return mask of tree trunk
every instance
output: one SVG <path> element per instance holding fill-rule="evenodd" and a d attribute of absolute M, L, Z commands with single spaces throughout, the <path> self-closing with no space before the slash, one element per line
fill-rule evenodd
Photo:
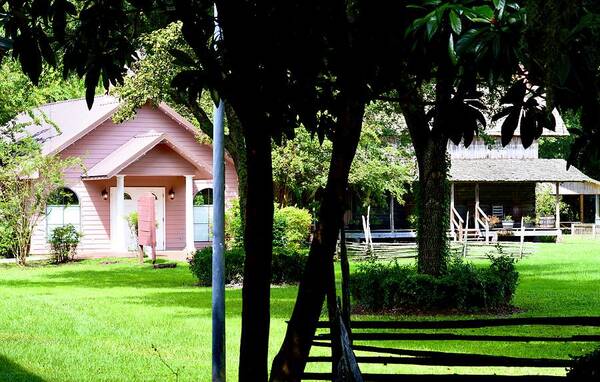
<path fill-rule="evenodd" d="M 417 210 L 418 216 L 417 233 L 418 255 L 418 272 L 426 274 L 439 275 L 445 271 L 448 251 L 449 199 L 448 174 L 449 166 L 447 152 L 447 146 L 448 138 L 438 129 L 431 129 L 423 106 L 424 102 L 412 83 L 407 82 L 407 89 L 399 89 L 398 93 L 405 95 L 399 103 L 406 122 L 411 138 L 418 164 L 419 178 L 417 194 Z"/>
<path fill-rule="evenodd" d="M 243 128 L 232 107 L 226 104 L 225 109 L 227 117 L 227 122 L 228 134 L 225 140 L 225 148 L 233 160 L 238 180 L 238 195 L 242 228 L 243 231 L 245 228 L 245 220 L 247 185 L 248 180 L 247 173 L 247 162 L 245 142 L 243 132 Z"/>
<path fill-rule="evenodd" d="M 448 162 L 446 148 L 446 142 L 439 139 L 431 138 L 423 149 L 416 152 L 419 170 L 419 181 L 417 201 L 418 215 L 417 239 L 418 247 L 418 272 L 436 276 L 441 274 L 445 271 L 448 252 L 448 240 L 447 235 L 449 227 L 449 215 Z"/>
<path fill-rule="evenodd" d="M 271 381 L 299 381 L 303 373 L 321 312 L 326 292 L 338 234 L 344 211 L 346 191 L 349 173 L 359 140 L 365 104 L 359 101 L 354 100 L 347 103 L 339 118 L 333 141 L 333 149 L 326 187 L 319 211 L 319 222 L 311 246 L 308 260 L 299 289 L 295 305 L 281 349 L 273 362 L 271 373 Z"/>
<path fill-rule="evenodd" d="M 246 222 L 244 233 L 245 255 L 242 310 L 242 323 L 239 370 L 239 381 L 255 382 L 266 381 L 268 377 L 268 352 L 270 313 L 270 291 L 272 248 L 273 202 L 273 192 L 271 150 L 271 139 L 267 130 L 256 124 L 257 128 L 246 130 L 247 177 L 252 180 L 247 183 Z"/>
<path fill-rule="evenodd" d="M 342 225 L 340 231 L 340 257 L 341 273 L 342 283 L 341 287 L 342 291 L 342 310 L 341 315 L 349 334 L 351 334 L 350 318 L 351 314 L 351 305 L 349 279 L 350 273 L 348 256 L 347 251 L 344 223 L 342 220 Z"/>

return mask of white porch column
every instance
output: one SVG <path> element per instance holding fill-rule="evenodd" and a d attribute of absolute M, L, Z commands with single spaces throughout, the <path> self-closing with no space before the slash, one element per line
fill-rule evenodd
<path fill-rule="evenodd" d="M 560 182 L 556 182 L 556 193 L 555 198 L 556 196 L 555 211 L 555 225 L 558 230 L 560 227 Z"/>
<path fill-rule="evenodd" d="M 116 193 L 116 212 L 115 217 L 116 221 L 114 226 L 116 231 L 113 235 L 113 249 L 118 252 L 127 251 L 124 234 L 125 229 L 124 202 L 125 187 L 124 182 L 125 175 L 116 175 L 117 184 Z"/>
<path fill-rule="evenodd" d="M 185 175 L 185 225 L 186 229 L 185 234 L 186 241 L 185 252 L 192 252 L 195 250 L 194 239 L 193 208 L 193 200 L 194 196 L 193 191 L 193 175 Z"/>
<path fill-rule="evenodd" d="M 600 195 L 596 194 L 595 197 L 595 222 L 596 224 L 600 224 Z"/>

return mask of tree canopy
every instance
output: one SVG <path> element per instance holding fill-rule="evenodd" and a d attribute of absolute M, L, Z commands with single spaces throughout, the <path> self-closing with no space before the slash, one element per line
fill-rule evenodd
<path fill-rule="evenodd" d="M 351 167 L 349 177 L 349 191 L 359 198 L 363 204 L 386 205 L 390 194 L 400 203 L 414 179 L 414 162 L 410 145 L 403 119 L 391 104 L 379 101 L 367 107 L 356 155 Z M 318 202 L 317 193 L 326 187 L 329 162 L 332 152 L 332 141 L 326 140 L 321 144 L 305 130 L 299 130 L 293 139 L 287 139 L 273 149 L 273 174 L 275 185 L 275 195 L 277 202 L 283 205 L 297 205 L 309 207 Z"/>

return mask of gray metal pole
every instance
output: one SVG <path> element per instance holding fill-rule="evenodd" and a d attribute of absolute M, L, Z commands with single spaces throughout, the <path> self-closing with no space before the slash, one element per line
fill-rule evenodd
<path fill-rule="evenodd" d="M 225 270 L 224 247 L 224 193 L 225 189 L 224 156 L 224 102 L 220 100 L 219 105 L 214 111 L 213 134 L 213 237 L 212 248 L 213 252 L 212 260 L 212 382 L 224 382 L 226 366 L 225 361 L 225 287 L 224 276 Z"/>
<path fill-rule="evenodd" d="M 222 99 L 214 110 L 213 125 L 213 231 L 212 254 L 212 382 L 226 382 L 225 332 L 225 278 L 224 235 L 225 183 L 224 144 L 224 103 Z M 215 24 L 215 39 L 222 39 L 221 30 L 218 24 Z M 215 21 L 217 14 L 216 3 L 214 9 Z"/>

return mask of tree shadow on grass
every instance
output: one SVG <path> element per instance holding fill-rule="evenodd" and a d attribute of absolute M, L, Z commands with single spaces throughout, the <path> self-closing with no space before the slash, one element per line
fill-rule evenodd
<path fill-rule="evenodd" d="M 142 296 L 127 299 L 126 302 L 136 304 L 161 308 L 166 307 L 199 309 L 193 315 L 211 317 L 211 291 L 208 287 L 197 290 L 189 290 L 146 293 Z M 288 292 L 282 296 L 278 293 L 272 293 L 271 304 L 271 317 L 275 318 L 288 319 L 291 313 L 294 303 L 296 295 L 296 290 Z M 240 316 L 242 311 L 242 298 L 241 289 L 226 289 L 226 312 L 227 316 Z"/>
<path fill-rule="evenodd" d="M 20 366 L 12 361 L 1 355 L 0 356 L 0 381 L 23 382 L 44 382 L 44 379 L 24 369 Z"/>

